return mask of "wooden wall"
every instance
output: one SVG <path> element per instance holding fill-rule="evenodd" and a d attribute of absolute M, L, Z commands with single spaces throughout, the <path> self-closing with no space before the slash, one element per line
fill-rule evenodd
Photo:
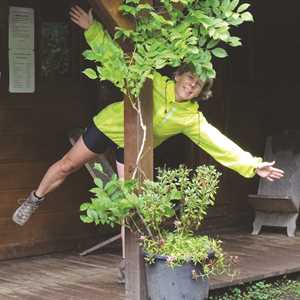
<path fill-rule="evenodd" d="M 71 128 L 86 126 L 90 118 L 95 112 L 95 96 L 93 84 L 84 80 L 80 74 L 81 65 L 80 52 L 85 46 L 82 42 L 82 32 L 70 24 L 70 40 L 71 71 L 66 75 L 43 80 L 40 75 L 40 58 L 41 23 L 46 22 L 68 22 L 68 9 L 71 1 L 52 1 L 22 0 L 18 1 L 0 0 L 0 69 L 2 76 L 0 83 L 0 250 L 0 259 L 30 255 L 75 248 L 83 244 L 88 240 L 97 241 L 109 234 L 108 230 L 99 232 L 91 225 L 82 224 L 79 218 L 79 209 L 80 203 L 88 199 L 88 190 L 92 183 L 87 171 L 83 169 L 70 177 L 61 188 L 51 194 L 32 218 L 25 226 L 21 227 L 11 222 L 11 217 L 14 211 L 18 206 L 18 200 L 24 197 L 37 186 L 43 174 L 51 164 L 63 156 L 70 147 L 67 138 L 67 133 Z M 8 94 L 8 9 L 9 5 L 29 7 L 34 7 L 36 14 L 36 92 L 32 94 Z"/>
<path fill-rule="evenodd" d="M 36 36 L 37 70 L 37 91 L 33 94 L 8 94 L 7 18 L 9 5 L 35 7 L 37 15 L 36 28 L 40 28 L 42 21 L 60 21 L 69 19 L 67 13 L 71 1 L 0 0 L 0 69 L 2 76 L 0 83 L 0 234 L 0 259 L 44 253 L 52 251 L 74 248 L 87 239 L 95 240 L 109 234 L 109 230 L 95 231 L 93 226 L 83 225 L 79 220 L 79 204 L 88 198 L 88 188 L 92 183 L 85 169 L 72 175 L 62 187 L 51 195 L 26 226 L 20 227 L 11 222 L 11 216 L 17 205 L 17 200 L 23 197 L 36 187 L 42 175 L 47 169 L 49 165 L 61 157 L 69 148 L 66 134 L 72 127 L 85 126 L 95 111 L 111 101 L 97 102 L 97 98 L 110 98 L 111 85 L 105 83 L 99 88 L 96 96 L 94 83 L 83 80 L 79 73 L 83 66 L 80 60 L 80 50 L 85 48 L 80 31 L 71 25 L 72 55 L 72 70 L 70 75 L 54 80 L 44 81 L 39 78 L 39 29 Z M 231 54 L 230 58 L 223 62 L 218 62 L 218 78 L 214 87 L 215 96 L 213 100 L 202 105 L 202 109 L 210 122 L 243 147 L 256 155 L 262 155 L 266 136 L 284 128 L 299 128 L 298 113 L 298 59 L 299 41 L 297 33 L 297 23 L 299 10 L 295 1 L 290 3 L 289 14 L 282 14 L 282 5 L 273 1 L 257 1 L 252 1 L 256 24 L 243 25 L 239 32 L 245 42 L 242 48 L 230 50 Z M 204 229 L 221 231 L 226 227 L 251 226 L 252 212 L 247 203 L 247 194 L 256 192 L 258 179 L 245 179 L 233 172 L 217 165 L 223 174 L 215 208 L 210 209 Z M 156 151 L 156 165 L 166 164 L 174 167 L 180 163 L 185 163 L 191 167 L 204 163 L 214 163 L 213 160 L 183 137 L 179 136 L 170 140 Z M 182 150 L 174 153 L 172 149 L 178 149 L 179 142 Z"/>

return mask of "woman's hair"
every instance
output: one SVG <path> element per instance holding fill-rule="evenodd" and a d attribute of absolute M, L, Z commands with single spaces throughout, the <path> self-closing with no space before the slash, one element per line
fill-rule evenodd
<path fill-rule="evenodd" d="M 213 79 L 207 79 L 204 83 L 204 85 L 200 94 L 197 98 L 193 99 L 196 101 L 203 100 L 207 100 L 213 96 L 212 88 L 213 84 Z M 190 72 L 194 74 L 196 73 L 194 65 L 190 64 L 184 64 L 177 68 L 177 69 L 174 74 L 174 76 L 178 75 L 182 75 L 184 73 Z"/>

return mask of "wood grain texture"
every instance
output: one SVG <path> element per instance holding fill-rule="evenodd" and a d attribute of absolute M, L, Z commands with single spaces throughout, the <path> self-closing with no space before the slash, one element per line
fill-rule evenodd
<path fill-rule="evenodd" d="M 218 238 L 223 241 L 223 247 L 228 256 L 238 256 L 238 260 L 237 264 L 233 265 L 233 269 L 236 273 L 235 277 L 227 276 L 221 276 L 210 279 L 210 289 L 215 289 L 243 284 L 248 282 L 270 278 L 286 274 L 295 273 L 300 271 L 300 238 L 299 234 L 294 238 L 290 238 L 281 233 L 266 233 L 259 236 L 252 236 L 248 230 L 248 232 L 235 230 L 229 233 L 219 235 Z"/>
<path fill-rule="evenodd" d="M 125 299 L 125 293 L 124 286 L 117 283 L 117 269 L 120 258 L 118 255 L 104 253 L 96 255 L 90 255 L 86 257 L 80 257 L 75 254 L 61 254 L 51 255 L 15 260 L 4 262 L 0 262 L 0 299 L 11 299 L 50 300 L 54 299 L 61 300 L 82 300 L 80 299 L 89 300 L 103 299 L 120 300 Z"/>

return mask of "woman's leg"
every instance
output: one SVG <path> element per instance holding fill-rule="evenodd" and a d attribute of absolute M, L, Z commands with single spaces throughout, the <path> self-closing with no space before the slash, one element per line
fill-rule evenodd
<path fill-rule="evenodd" d="M 84 142 L 81 136 L 71 149 L 63 158 L 52 165 L 47 171 L 35 192 L 36 196 L 41 198 L 46 196 L 46 195 L 54 190 L 58 187 L 63 183 L 67 176 L 76 171 L 80 168 L 87 162 L 95 158 L 97 154 L 88 149 Z"/>
<path fill-rule="evenodd" d="M 84 142 L 82 136 L 79 139 L 67 154 L 60 160 L 52 165 L 48 170 L 44 176 L 37 190 L 30 193 L 30 194 L 25 200 L 22 204 L 15 212 L 12 218 L 14 222 L 22 226 L 28 221 L 31 216 L 39 206 L 42 202 L 47 194 L 55 189 L 62 184 L 66 177 L 77 170 L 82 166 L 88 161 L 94 158 L 97 154 L 88 149 Z"/>
<path fill-rule="evenodd" d="M 120 179 L 124 180 L 124 163 L 123 163 L 116 161 L 117 170 L 118 176 Z"/>

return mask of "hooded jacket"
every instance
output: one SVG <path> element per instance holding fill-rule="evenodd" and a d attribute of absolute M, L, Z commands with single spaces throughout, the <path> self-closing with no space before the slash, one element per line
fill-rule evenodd
<path fill-rule="evenodd" d="M 199 111 L 198 103 L 190 101 L 180 102 L 175 102 L 175 82 L 155 71 L 153 78 L 153 122 L 154 148 L 170 137 L 179 134 L 184 134 L 196 144 L 224 166 L 234 170 L 245 177 L 254 177 L 257 165 L 263 160 L 258 157 L 253 157 L 250 153 L 245 151 L 225 136 L 217 129 L 207 122 L 203 114 Z M 97 128 L 101 131 L 120 147 L 124 148 L 124 101 L 111 104 L 98 113 L 93 119 Z M 106 43 L 111 43 L 116 47 L 118 47 L 108 34 L 103 28 L 101 24 L 95 21 L 85 33 L 85 37 L 89 45 L 92 49 L 100 43 L 105 46 Z"/>

